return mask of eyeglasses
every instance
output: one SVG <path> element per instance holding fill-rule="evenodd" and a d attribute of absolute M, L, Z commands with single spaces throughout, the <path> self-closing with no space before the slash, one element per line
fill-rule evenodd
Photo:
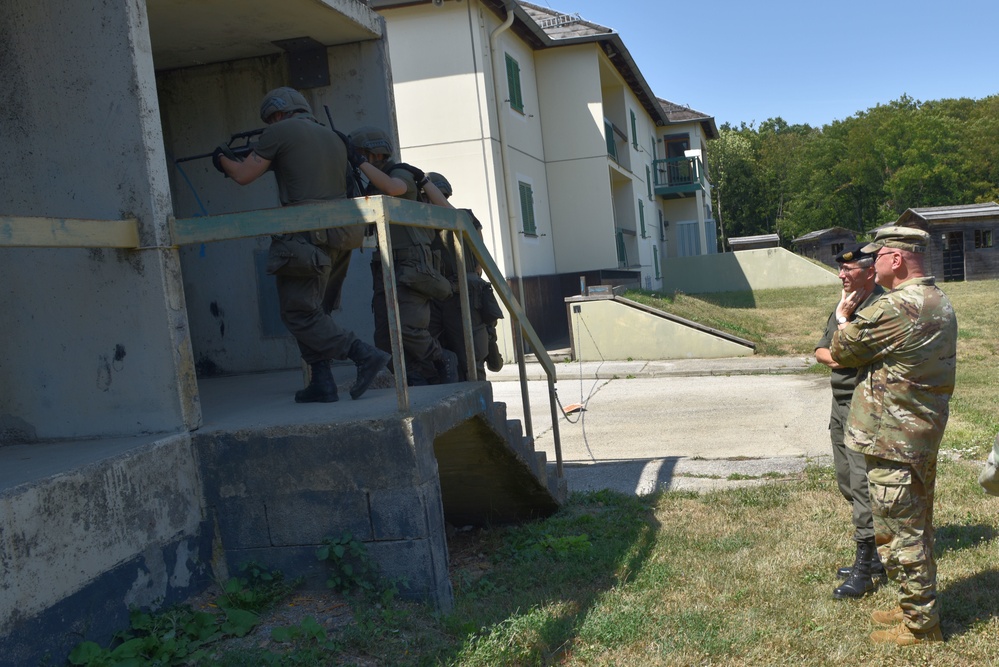
<path fill-rule="evenodd" d="M 875 256 L 875 262 L 879 258 L 886 255 L 892 255 L 897 254 L 896 252 L 892 251 L 887 251 L 883 250 L 878 252 Z"/>

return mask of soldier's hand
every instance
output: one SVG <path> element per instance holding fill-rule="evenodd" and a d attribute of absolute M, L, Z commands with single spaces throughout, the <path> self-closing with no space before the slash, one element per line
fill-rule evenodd
<path fill-rule="evenodd" d="M 363 164 L 367 162 L 367 158 L 362 153 L 352 146 L 348 145 L 348 161 L 352 169 L 358 169 Z"/>
<path fill-rule="evenodd" d="M 238 161 L 237 155 L 226 145 L 221 143 L 215 150 L 212 155 L 212 162 L 214 167 L 227 178 L 228 176 L 221 162 L 221 157 L 224 156 L 229 159 L 234 161 Z"/>

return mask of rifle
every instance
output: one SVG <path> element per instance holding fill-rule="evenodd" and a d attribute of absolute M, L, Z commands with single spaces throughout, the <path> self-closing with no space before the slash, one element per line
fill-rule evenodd
<path fill-rule="evenodd" d="M 264 128 L 257 129 L 233 134 L 225 146 L 233 155 L 232 159 L 242 159 L 249 155 L 255 147 L 257 143 L 253 139 L 263 133 Z M 215 153 L 214 149 L 212 152 L 176 159 L 173 163 L 178 164 L 184 162 L 213 157 Z"/>
<path fill-rule="evenodd" d="M 349 164 L 349 172 L 348 177 L 352 182 L 348 183 L 347 194 L 348 198 L 354 198 L 362 196 L 362 191 L 361 184 L 363 183 L 359 169 L 351 164 Z M 349 155 L 352 150 L 351 144 L 348 137 L 343 133 L 335 128 L 329 106 L 323 105 L 331 130 L 342 140 Z"/>

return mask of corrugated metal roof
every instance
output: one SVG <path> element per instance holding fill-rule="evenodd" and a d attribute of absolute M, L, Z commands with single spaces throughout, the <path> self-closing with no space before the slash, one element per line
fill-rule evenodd
<path fill-rule="evenodd" d="M 792 240 L 793 243 L 803 242 L 816 239 L 831 233 L 856 235 L 854 231 L 841 227 L 833 227 L 810 232 Z"/>
<path fill-rule="evenodd" d="M 966 218 L 995 217 L 999 216 L 999 205 L 994 202 L 987 203 L 933 207 L 910 208 L 900 216 L 899 221 L 912 217 L 917 217 L 929 222 L 941 220 L 949 220 Z"/>
<path fill-rule="evenodd" d="M 779 244 L 780 239 L 778 234 L 767 234 L 763 235 L 738 237 L 732 237 L 728 238 L 728 242 L 730 245 L 735 244 L 743 244 L 765 242 L 778 242 Z"/>

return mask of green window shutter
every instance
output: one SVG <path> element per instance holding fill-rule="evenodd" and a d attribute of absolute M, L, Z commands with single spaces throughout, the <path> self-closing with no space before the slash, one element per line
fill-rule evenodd
<path fill-rule="evenodd" d="M 645 222 L 644 209 L 644 202 L 640 199 L 638 200 L 639 210 L 640 230 L 642 238 L 647 238 Z"/>
<path fill-rule="evenodd" d="M 613 126 L 611 122 L 605 119 L 604 123 L 605 133 L 605 138 L 607 146 L 607 153 L 617 161 L 617 152 Z"/>
<path fill-rule="evenodd" d="M 657 146 L 655 136 L 651 136 L 650 139 L 651 153 L 653 160 L 657 159 Z"/>
<path fill-rule="evenodd" d="M 646 164 L 645 171 L 646 169 L 646 174 L 647 194 L 650 201 L 654 200 L 653 199 L 653 194 L 651 176 L 651 171 L 650 167 Z"/>
<path fill-rule="evenodd" d="M 508 81 L 508 85 L 509 101 L 512 108 L 519 112 L 523 112 L 523 104 L 519 63 L 508 54 L 505 55 Z"/>
<path fill-rule="evenodd" d="M 523 182 L 519 182 L 519 187 L 523 227 L 523 232 L 528 235 L 536 235 L 536 227 L 533 197 L 533 191 L 530 184 Z"/>
<path fill-rule="evenodd" d="M 635 113 L 632 109 L 630 112 L 631 127 L 632 133 L 632 144 L 635 149 L 638 149 L 637 124 L 637 118 Z"/>
<path fill-rule="evenodd" d="M 653 246 L 653 255 L 655 275 L 656 280 L 661 279 L 661 274 L 660 269 L 658 248 L 655 246 Z"/>
<path fill-rule="evenodd" d="M 619 266 L 623 267 L 627 266 L 627 254 L 623 234 L 620 230 L 616 230 L 616 243 Z"/>

